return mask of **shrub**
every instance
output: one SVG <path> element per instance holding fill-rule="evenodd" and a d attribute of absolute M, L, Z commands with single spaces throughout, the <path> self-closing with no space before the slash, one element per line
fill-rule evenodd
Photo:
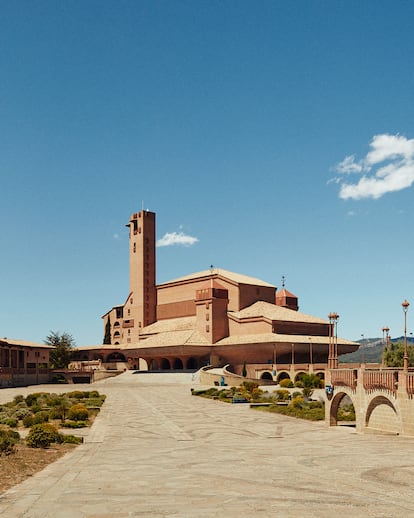
<path fill-rule="evenodd" d="M 292 381 L 288 378 L 281 380 L 279 384 L 281 388 L 292 388 L 294 386 Z"/>
<path fill-rule="evenodd" d="M 43 410 L 38 412 L 33 416 L 33 424 L 37 424 L 44 423 L 49 421 L 49 412 Z"/>
<path fill-rule="evenodd" d="M 88 423 L 84 421 L 66 421 L 60 424 L 60 426 L 64 428 L 80 428 L 87 427 L 88 425 Z"/>
<path fill-rule="evenodd" d="M 20 439 L 20 435 L 15 431 L 8 429 L 4 428 L 0 428 L 0 455 L 9 455 L 15 451 L 15 445 Z"/>
<path fill-rule="evenodd" d="M 303 395 L 302 392 L 296 391 L 295 390 L 292 394 L 292 398 L 299 397 L 301 397 Z"/>
<path fill-rule="evenodd" d="M 71 420 L 76 421 L 83 421 L 88 419 L 88 414 L 89 416 L 88 409 L 83 404 L 79 403 L 78 403 L 69 408 L 68 414 L 68 418 Z"/>
<path fill-rule="evenodd" d="M 17 409 L 14 413 L 14 415 L 16 418 L 21 420 L 28 415 L 31 415 L 31 411 L 26 407 L 27 408 L 21 408 Z"/>
<path fill-rule="evenodd" d="M 80 399 L 87 398 L 89 394 L 89 392 L 79 391 L 80 390 L 76 390 L 67 393 L 66 396 L 72 399 Z"/>
<path fill-rule="evenodd" d="M 34 423 L 34 419 L 32 415 L 31 414 L 26 416 L 23 419 L 23 426 L 27 428 L 30 428 Z"/>
<path fill-rule="evenodd" d="M 303 406 L 304 402 L 304 398 L 299 396 L 300 397 L 294 397 L 290 403 L 290 407 L 291 406 L 294 408 L 300 408 Z"/>
<path fill-rule="evenodd" d="M 290 392 L 288 390 L 284 389 L 281 389 L 274 391 L 274 393 L 279 401 L 284 401 L 288 400 L 290 396 Z"/>
<path fill-rule="evenodd" d="M 222 390 L 218 393 L 218 397 L 220 400 L 224 400 L 232 398 L 233 394 L 232 391 L 228 390 Z"/>
<path fill-rule="evenodd" d="M 99 396 L 101 397 L 85 398 L 83 401 L 84 405 L 88 407 L 101 407 L 105 400 L 105 397 L 103 396 Z"/>
<path fill-rule="evenodd" d="M 351 403 L 351 405 L 345 405 L 341 407 L 339 407 L 337 415 L 337 420 L 340 421 L 355 421 L 355 412 L 354 407 Z"/>
<path fill-rule="evenodd" d="M 62 438 L 57 429 L 54 425 L 47 423 L 42 423 L 33 425 L 28 434 L 26 438 L 26 442 L 29 447 L 36 448 L 45 448 L 49 447 L 51 443 L 62 443 Z"/>
<path fill-rule="evenodd" d="M 241 386 L 248 392 L 252 394 L 253 390 L 258 389 L 259 385 L 258 383 L 250 381 L 244 381 Z"/>
<path fill-rule="evenodd" d="M 13 402 L 14 400 L 14 404 L 18 404 L 24 402 L 24 398 L 23 395 L 17 395 L 16 397 L 15 395 Z"/>
<path fill-rule="evenodd" d="M 260 388 L 256 387 L 258 388 L 255 388 L 251 391 L 252 397 L 255 400 L 260 399 L 264 392 Z"/>
<path fill-rule="evenodd" d="M 18 424 L 18 420 L 15 418 L 7 418 L 2 420 L 2 424 L 3 424 L 10 427 L 11 428 L 16 428 Z"/>
<path fill-rule="evenodd" d="M 63 396 L 56 396 L 50 404 L 52 408 L 50 412 L 50 417 L 54 419 L 60 419 L 64 421 L 66 417 L 67 411 L 70 407 L 71 403 L 67 397 Z"/>
<path fill-rule="evenodd" d="M 66 435 L 64 434 L 61 435 L 62 439 L 63 444 L 64 443 L 75 444 L 79 444 L 83 443 L 83 437 L 78 437 L 71 434 Z"/>
<path fill-rule="evenodd" d="M 26 396 L 25 400 L 27 405 L 28 406 L 30 407 L 37 403 L 37 399 L 45 394 L 44 392 L 40 392 L 38 393 L 32 393 Z"/>

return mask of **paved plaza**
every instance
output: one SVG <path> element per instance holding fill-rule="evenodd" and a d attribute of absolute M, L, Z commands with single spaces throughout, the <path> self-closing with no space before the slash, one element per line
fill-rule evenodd
<path fill-rule="evenodd" d="M 313 423 L 254 410 L 243 404 L 231 405 L 190 395 L 190 388 L 196 385 L 190 374 L 135 373 L 128 371 L 118 377 L 87 386 L 47 386 L 0 390 L 0 403 L 10 400 L 16 395 L 43 390 L 58 392 L 80 388 L 91 390 L 95 388 L 108 396 L 105 405 L 85 439 L 85 443 L 41 472 L 0 496 L 0 515 L 9 518 L 19 517 L 42 518 L 121 518 L 133 516 L 156 517 L 299 517 L 403 517 L 414 516 L 414 439 L 392 436 L 359 435 L 349 427 L 327 428 L 324 423 Z"/>

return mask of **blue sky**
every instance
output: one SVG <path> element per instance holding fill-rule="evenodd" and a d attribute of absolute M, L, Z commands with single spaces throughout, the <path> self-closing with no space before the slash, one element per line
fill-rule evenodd
<path fill-rule="evenodd" d="M 102 315 L 113 305 L 123 303 L 128 293 L 128 235 L 125 226 L 131 214 L 143 206 L 157 213 L 157 238 L 170 234 L 194 239 L 157 248 L 158 283 L 213 266 L 258 277 L 279 286 L 285 274 L 287 288 L 299 297 L 300 311 L 322 317 L 334 310 L 340 314 L 338 333 L 347 339 L 381 335 L 381 328 L 387 324 L 393 337 L 403 334 L 402 300 L 413 302 L 408 314 L 408 332 L 414 332 L 413 208 L 414 156 L 414 74 L 412 64 L 414 52 L 414 3 L 405 1 L 195 1 L 2 1 L 0 8 L 0 162 L 1 186 L 0 223 L 0 336 L 42 342 L 50 330 L 71 332 L 79 346 L 103 342 Z"/>

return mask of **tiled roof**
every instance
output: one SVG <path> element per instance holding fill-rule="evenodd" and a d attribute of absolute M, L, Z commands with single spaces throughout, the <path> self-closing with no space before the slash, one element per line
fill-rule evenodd
<path fill-rule="evenodd" d="M 312 323 L 318 323 L 329 324 L 327 320 L 316 317 L 283 307 L 262 301 L 258 301 L 250 306 L 237 312 L 230 313 L 230 317 L 232 315 L 240 319 L 247 318 L 264 317 L 270 320 Z"/>
<path fill-rule="evenodd" d="M 310 342 L 309 338 L 311 338 L 312 345 L 329 344 L 329 336 L 290 335 L 270 333 L 260 333 L 256 334 L 235 335 L 224 338 L 216 343 L 215 346 L 244 344 L 267 343 L 274 343 L 309 344 Z M 350 345 L 359 346 L 358 343 L 343 339 L 338 337 L 337 341 L 338 345 Z"/>
<path fill-rule="evenodd" d="M 262 280 L 252 277 L 240 274 L 222 269 L 214 268 L 212 273 L 211 269 L 193 273 L 186 276 L 174 279 L 162 284 L 157 286 L 160 287 L 173 283 L 177 283 L 201 279 L 206 277 L 209 278 L 213 275 L 218 277 L 216 278 L 222 278 L 227 279 L 238 284 L 244 284 L 267 287 L 271 287 L 276 288 L 273 285 Z"/>
<path fill-rule="evenodd" d="M 48 345 L 49 344 L 30 342 L 32 341 L 19 340 L 4 338 L 0 338 L 0 345 L 3 344 L 13 345 L 20 346 L 38 348 L 43 348 L 47 349 L 54 348 L 54 346 Z"/>
<path fill-rule="evenodd" d="M 151 336 L 144 340 L 131 344 L 124 344 L 125 349 L 132 349 L 154 347 L 177 346 L 193 345 L 204 346 L 211 346 L 207 339 L 194 329 L 187 329 L 189 330 L 175 331 L 167 331 Z"/>
<path fill-rule="evenodd" d="M 165 332 L 172 331 L 180 331 L 184 330 L 195 329 L 196 325 L 196 319 L 195 315 L 190 317 L 185 317 L 170 319 L 160 320 L 141 329 L 140 335 L 148 335 Z"/>
<path fill-rule="evenodd" d="M 284 288 L 282 288 L 276 292 L 276 298 L 282 297 L 297 298 L 297 296 L 293 294 Z"/>

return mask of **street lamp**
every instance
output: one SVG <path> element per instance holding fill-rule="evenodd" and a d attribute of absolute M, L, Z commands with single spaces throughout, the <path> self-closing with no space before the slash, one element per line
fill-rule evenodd
<path fill-rule="evenodd" d="M 361 334 L 362 340 L 362 364 L 365 364 L 365 338 L 364 334 Z"/>
<path fill-rule="evenodd" d="M 403 367 L 404 371 L 408 372 L 408 353 L 407 346 L 406 325 L 406 317 L 409 305 L 410 305 L 408 301 L 404 300 L 402 304 L 403 311 L 404 315 L 404 360 Z"/>
<path fill-rule="evenodd" d="M 390 330 L 388 326 L 384 326 L 382 329 L 383 335 L 383 341 L 382 354 L 382 358 L 381 365 L 384 366 L 384 357 L 385 351 L 388 347 L 388 336 L 389 330 Z"/>
<path fill-rule="evenodd" d="M 338 354 L 337 345 L 337 320 L 339 319 L 339 315 L 335 312 L 331 312 L 328 316 L 330 324 L 330 330 L 329 351 L 328 364 L 328 368 L 338 368 L 338 361 L 337 352 Z"/>
<path fill-rule="evenodd" d="M 310 364 L 313 365 L 313 354 L 312 345 L 312 341 L 311 337 L 309 337 L 310 351 Z"/>

